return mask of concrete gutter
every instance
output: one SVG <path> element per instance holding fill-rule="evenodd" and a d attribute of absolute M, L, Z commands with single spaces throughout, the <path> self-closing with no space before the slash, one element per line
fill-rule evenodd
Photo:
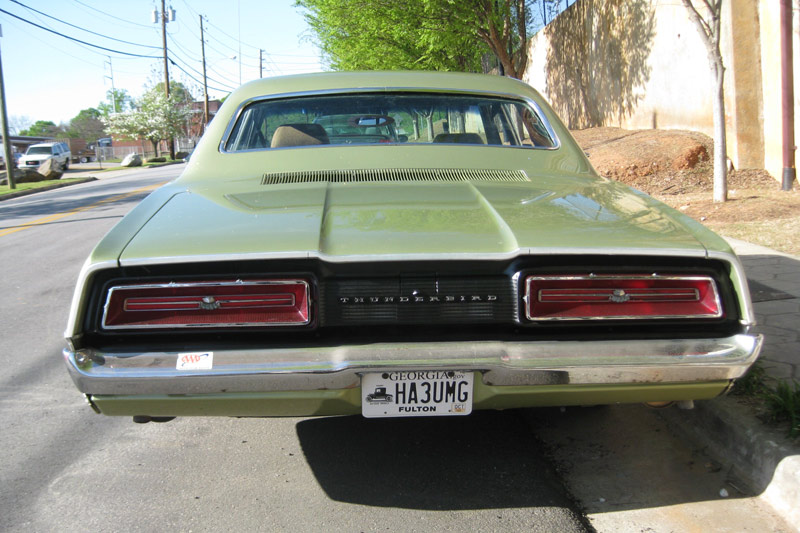
<path fill-rule="evenodd" d="M 734 485 L 743 483 L 748 492 L 758 494 L 791 524 L 800 524 L 800 439 L 788 439 L 786 425 L 774 427 L 763 422 L 759 417 L 761 400 L 732 396 L 726 396 L 711 400 L 695 402 L 694 410 L 666 409 L 658 412 L 671 427 L 708 451 L 717 460 L 727 468 Z M 772 291 L 756 296 L 756 290 L 752 291 L 758 325 L 756 330 L 765 335 L 765 342 L 760 361 L 767 378 L 778 380 L 800 380 L 800 258 L 734 239 L 728 239 L 743 262 L 748 279 Z"/>
<path fill-rule="evenodd" d="M 768 427 L 758 419 L 753 408 L 747 405 L 746 401 L 732 396 L 727 396 L 712 400 L 695 402 L 695 409 L 683 410 L 672 408 L 658 411 L 660 415 L 672 429 L 704 448 L 706 452 L 728 468 L 730 482 L 744 491 L 758 494 L 789 523 L 800 524 L 800 445 L 789 442 L 784 429 Z"/>

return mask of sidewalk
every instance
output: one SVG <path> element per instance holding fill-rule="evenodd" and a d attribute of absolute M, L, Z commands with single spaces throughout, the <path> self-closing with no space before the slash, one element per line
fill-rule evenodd
<path fill-rule="evenodd" d="M 662 415 L 675 429 L 688 435 L 696 442 L 702 443 L 717 457 L 728 463 L 731 478 L 741 480 L 768 502 L 790 523 L 800 524 L 800 443 L 787 439 L 785 430 L 769 427 L 758 419 L 752 407 L 733 395 L 697 403 L 692 411 L 668 410 L 662 411 Z M 760 246 L 732 239 L 728 239 L 744 265 L 750 288 L 758 324 L 756 331 L 764 335 L 765 340 L 759 361 L 768 378 L 800 381 L 800 257 L 791 256 Z"/>
<path fill-rule="evenodd" d="M 93 177 L 99 180 L 113 178 L 137 170 L 146 170 L 150 167 L 142 167 L 144 166 L 123 168 L 119 167 L 118 163 L 104 163 L 102 169 L 98 163 L 86 163 L 82 164 L 72 164 L 69 171 L 62 177 L 69 178 L 76 178 Z M 150 168 L 160 168 L 164 166 L 179 164 L 186 164 L 182 161 L 175 161 L 168 164 Z M 110 168 L 116 168 L 116 170 L 106 170 Z"/>

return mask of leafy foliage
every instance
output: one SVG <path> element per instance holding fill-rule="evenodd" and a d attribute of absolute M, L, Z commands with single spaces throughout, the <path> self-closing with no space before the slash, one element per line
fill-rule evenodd
<path fill-rule="evenodd" d="M 111 89 L 106 92 L 108 102 L 102 102 L 98 104 L 97 109 L 103 117 L 107 117 L 114 113 L 130 111 L 133 102 L 131 97 L 125 89 Z"/>
<path fill-rule="evenodd" d="M 306 10 L 305 17 L 317 41 L 332 68 L 338 70 L 411 70 L 486 71 L 487 64 L 481 60 L 488 54 L 494 54 L 504 73 L 519 78 L 523 76 L 527 63 L 527 38 L 532 21 L 532 4 L 552 4 L 552 0 L 341 0 L 297 0 L 296 5 Z"/>
<path fill-rule="evenodd" d="M 19 132 L 19 134 L 23 136 L 46 137 L 54 137 L 63 134 L 63 128 L 62 128 L 51 121 L 38 120 L 28 128 Z"/>
<path fill-rule="evenodd" d="M 173 91 L 168 99 L 157 87 L 149 90 L 135 103 L 131 111 L 108 116 L 103 119 L 107 126 L 107 131 L 112 134 L 132 139 L 144 138 L 150 141 L 158 155 L 158 143 L 162 140 L 181 135 L 185 128 L 192 109 L 185 105 L 179 91 Z"/>
<path fill-rule="evenodd" d="M 82 138 L 89 142 L 96 141 L 97 139 L 105 136 L 105 125 L 101 119 L 101 112 L 95 108 L 88 108 L 82 110 L 71 120 L 65 133 L 67 137 L 74 138 Z"/>

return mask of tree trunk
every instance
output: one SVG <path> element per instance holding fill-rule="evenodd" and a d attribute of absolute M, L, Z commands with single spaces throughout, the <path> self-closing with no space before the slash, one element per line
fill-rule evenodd
<path fill-rule="evenodd" d="M 708 17 L 704 19 L 691 0 L 682 0 L 690 19 L 696 26 L 700 36 L 706 48 L 714 87 L 712 100 L 714 125 L 714 168 L 713 201 L 718 202 L 727 202 L 727 150 L 724 101 L 724 67 L 720 48 L 722 0 L 702 0 L 701 5 L 705 6 L 704 12 Z"/>
<path fill-rule="evenodd" d="M 724 91 L 723 85 L 724 75 L 724 70 L 720 62 L 716 64 L 713 73 L 714 92 L 713 105 L 714 135 L 713 202 L 723 202 L 727 201 L 727 151 L 725 114 Z"/>

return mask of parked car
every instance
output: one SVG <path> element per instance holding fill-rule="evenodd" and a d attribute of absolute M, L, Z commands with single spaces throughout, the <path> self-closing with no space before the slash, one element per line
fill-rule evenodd
<path fill-rule="evenodd" d="M 18 166 L 21 168 L 31 168 L 36 169 L 47 160 L 52 158 L 62 170 L 68 170 L 71 156 L 69 148 L 66 143 L 60 142 L 48 142 L 29 146 L 25 154 L 19 159 Z"/>
<path fill-rule="evenodd" d="M 727 243 L 702 225 L 638 191 L 598 175 L 568 131 L 541 96 L 525 83 L 503 77 L 449 73 L 319 73 L 257 80 L 237 89 L 220 109 L 179 178 L 152 193 L 111 230 L 91 253 L 80 275 L 69 315 L 65 359 L 72 379 L 97 413 L 133 416 L 139 421 L 186 415 L 285 416 L 360 414 L 372 417 L 469 414 L 473 409 L 500 409 L 531 406 L 683 401 L 711 398 L 726 392 L 757 358 L 763 340 L 753 332 L 754 314 L 742 265 Z M 321 117 L 350 115 L 359 128 L 362 117 L 389 117 L 409 138 L 334 144 Z"/>
<path fill-rule="evenodd" d="M 19 161 L 22 155 L 21 153 L 17 152 L 12 152 L 12 156 L 17 167 L 19 166 Z M 5 154 L 0 149 L 0 168 L 5 169 Z"/>

